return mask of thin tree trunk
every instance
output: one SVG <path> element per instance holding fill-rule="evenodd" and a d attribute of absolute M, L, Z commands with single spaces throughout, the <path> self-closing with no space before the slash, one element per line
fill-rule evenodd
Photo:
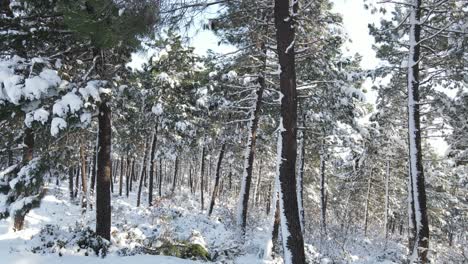
<path fill-rule="evenodd" d="M 142 189 L 143 186 L 144 176 L 146 168 L 146 165 L 148 153 L 147 147 L 148 149 L 149 142 L 148 137 L 145 142 L 144 149 L 144 156 L 141 171 L 139 182 L 139 185 L 137 199 L 137 207 L 139 207 L 140 206 Z"/>
<path fill-rule="evenodd" d="M 80 146 L 81 167 L 81 176 L 82 188 L 81 199 L 82 197 L 81 204 L 82 208 L 86 208 L 87 206 L 87 182 L 86 163 L 86 157 L 84 147 L 82 143 Z"/>
<path fill-rule="evenodd" d="M 99 130 L 99 137 L 98 160 L 96 192 L 96 234 L 110 241 L 111 217 L 111 200 L 110 187 L 112 175 L 111 174 L 111 110 L 107 105 L 106 101 L 102 101 L 99 107 L 100 113 L 98 116 Z"/>
<path fill-rule="evenodd" d="M 130 185 L 131 162 L 131 159 L 128 155 L 127 157 L 126 168 L 125 180 L 126 178 L 126 197 L 129 197 Z"/>
<path fill-rule="evenodd" d="M 368 221 L 369 211 L 370 193 L 372 185 L 372 167 L 369 175 L 367 191 L 366 200 L 365 210 L 364 227 L 364 231 L 366 238 L 367 236 Z"/>
<path fill-rule="evenodd" d="M 177 181 L 178 167 L 179 158 L 177 155 L 174 163 L 174 169 L 173 182 L 171 192 L 174 193 L 176 186 Z"/>
<path fill-rule="evenodd" d="M 215 201 L 217 194 L 219 186 L 220 174 L 221 169 L 221 165 L 225 150 L 226 143 L 223 143 L 221 148 L 218 160 L 216 169 L 215 184 L 213 190 L 211 202 L 209 210 L 209 216 L 211 216 L 215 203 Z"/>
<path fill-rule="evenodd" d="M 325 155 L 322 149 L 322 153 L 320 155 L 320 194 L 321 200 L 320 198 L 321 204 L 321 238 L 325 237 L 327 233 L 326 220 L 326 211 L 327 207 L 326 200 L 327 202 L 326 180 L 325 167 L 326 163 L 325 159 Z"/>
<path fill-rule="evenodd" d="M 69 190 L 70 200 L 74 200 L 74 188 L 73 181 L 74 175 L 74 171 L 72 167 L 70 169 L 70 166 L 68 170 L 69 178 Z"/>
<path fill-rule="evenodd" d="M 78 195 L 79 186 L 80 172 L 81 170 L 79 166 L 76 169 L 75 182 L 75 186 L 74 197 L 76 198 Z"/>
<path fill-rule="evenodd" d="M 303 193 L 303 178 L 304 172 L 305 156 L 305 152 L 304 131 L 302 130 L 300 131 L 299 132 L 299 152 L 297 178 L 297 188 L 296 193 L 297 191 L 298 204 L 300 220 L 301 228 L 302 232 L 304 232 L 305 216 L 304 210 Z M 305 127 L 305 115 L 303 115 L 302 120 L 302 126 Z"/>
<path fill-rule="evenodd" d="M 260 185 L 261 179 L 262 167 L 262 163 L 263 162 L 259 161 L 258 166 L 258 170 L 257 181 L 255 185 L 253 198 L 253 202 L 254 206 L 257 204 L 258 194 L 258 190 Z"/>
<path fill-rule="evenodd" d="M 246 224 L 248 209 L 248 204 L 250 192 L 252 177 L 253 166 L 255 157 L 256 145 L 256 137 L 258 125 L 262 103 L 263 93 L 266 86 L 264 72 L 258 78 L 259 87 L 256 93 L 256 99 L 255 108 L 253 112 L 252 111 L 251 121 L 249 125 L 249 136 L 246 148 L 245 161 L 243 171 L 243 177 L 241 185 L 241 190 L 239 196 L 237 221 L 241 228 L 242 235 L 245 235 Z M 263 58 L 263 71 L 266 67 L 266 55 Z M 266 49 L 265 43 L 262 43 L 262 50 L 266 54 Z"/>
<path fill-rule="evenodd" d="M 93 150 L 92 160 L 91 179 L 91 192 L 94 193 L 96 181 L 97 160 L 98 141 L 99 132 L 97 131 L 96 141 L 95 142 L 95 146 Z"/>
<path fill-rule="evenodd" d="M 162 169 L 162 158 L 160 158 L 159 161 L 159 191 L 158 189 L 159 193 L 159 197 L 162 197 L 162 182 L 163 178 Z"/>
<path fill-rule="evenodd" d="M 150 172 L 149 179 L 148 200 L 149 206 L 152 206 L 153 198 L 154 175 L 155 167 L 154 169 L 155 161 L 155 152 L 157 140 L 158 127 L 157 123 L 155 127 L 155 132 L 154 132 L 151 146 L 150 161 Z M 156 123 L 158 122 L 157 120 Z"/>
<path fill-rule="evenodd" d="M 201 161 L 201 165 L 200 180 L 201 199 L 201 209 L 203 212 L 204 208 L 204 179 L 205 161 L 206 149 L 205 145 L 203 145 Z M 202 143 L 205 144 L 205 141 Z"/>
<path fill-rule="evenodd" d="M 281 148 L 279 177 L 280 209 L 284 256 L 284 262 L 287 264 L 301 264 L 305 263 L 304 243 L 300 224 L 296 185 L 296 166 L 297 144 L 296 138 L 297 128 L 297 102 L 294 41 L 295 43 L 295 25 L 294 16 L 297 12 L 298 6 L 297 2 L 292 2 L 288 0 L 275 0 L 275 5 L 274 10 L 276 31 L 277 51 L 281 71 L 280 76 L 280 86 L 282 95 L 281 102 L 281 120 L 280 124 L 281 140 Z"/>
<path fill-rule="evenodd" d="M 189 183 L 190 191 L 193 195 L 193 186 L 192 171 L 192 164 L 190 161 L 189 174 Z"/>
<path fill-rule="evenodd" d="M 133 186 L 133 181 L 135 181 L 135 164 L 136 158 L 133 158 L 132 161 L 131 169 L 130 173 L 129 190 L 131 192 L 132 192 Z"/>
<path fill-rule="evenodd" d="M 122 196 L 123 186 L 123 181 L 124 165 L 124 157 L 122 156 L 120 160 L 120 166 L 119 183 L 119 196 Z"/>

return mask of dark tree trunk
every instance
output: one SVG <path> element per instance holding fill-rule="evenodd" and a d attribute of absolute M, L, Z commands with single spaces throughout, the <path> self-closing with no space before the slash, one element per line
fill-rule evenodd
<path fill-rule="evenodd" d="M 247 147 L 249 151 L 248 151 L 246 159 L 247 159 L 246 167 L 243 168 L 244 172 L 244 180 L 243 178 L 241 189 L 238 206 L 241 206 L 238 209 L 241 215 L 238 216 L 239 225 L 241 226 L 241 231 L 243 236 L 245 234 L 246 222 L 248 210 L 248 204 L 252 179 L 252 174 L 256 148 L 256 136 L 262 103 L 262 99 L 264 90 L 266 86 L 264 73 L 263 71 L 258 79 L 259 87 L 256 93 L 256 103 L 251 122 L 250 127 L 250 131 L 248 143 Z M 266 55 L 266 47 L 264 43 L 262 43 L 262 50 Z M 266 67 L 266 56 L 267 55 L 263 56 L 264 70 Z"/>
<path fill-rule="evenodd" d="M 69 177 L 69 190 L 70 200 L 74 200 L 74 186 L 73 184 L 74 172 L 73 168 L 70 168 L 70 166 L 68 171 Z"/>
<path fill-rule="evenodd" d="M 179 159 L 178 161 L 179 157 L 177 155 L 174 163 L 174 170 L 173 181 L 172 188 L 171 192 L 174 193 L 176 186 L 177 181 L 178 167 Z"/>
<path fill-rule="evenodd" d="M 148 196 L 148 200 L 149 206 L 152 206 L 153 198 L 154 175 L 155 169 L 155 152 L 157 140 L 158 125 L 156 125 L 154 134 L 153 135 L 152 143 L 151 148 L 150 158 L 149 165 L 150 163 L 149 183 Z"/>
<path fill-rule="evenodd" d="M 94 148 L 92 157 L 93 159 L 92 163 L 91 178 L 91 192 L 94 193 L 96 181 L 96 177 L 97 163 L 97 149 L 98 143 L 97 143 L 95 148 Z"/>
<path fill-rule="evenodd" d="M 192 164 L 190 161 L 189 170 L 189 183 L 190 191 L 193 195 L 193 186 L 192 171 Z"/>
<path fill-rule="evenodd" d="M 148 137 L 146 141 L 145 140 L 144 151 L 144 156 L 141 171 L 139 182 L 138 192 L 137 199 L 137 207 L 141 206 L 140 205 L 141 199 L 142 186 L 143 187 L 144 176 L 146 168 L 146 165 L 148 153 L 147 147 L 148 149 L 149 142 Z"/>
<path fill-rule="evenodd" d="M 76 169 L 75 182 L 75 186 L 74 195 L 75 199 L 78 195 L 79 186 L 80 172 L 81 170 L 79 166 Z"/>
<path fill-rule="evenodd" d="M 412 224 L 409 241 L 410 249 L 410 255 L 417 255 L 418 261 L 424 264 L 428 263 L 429 235 L 429 228 L 427 212 L 427 200 L 426 196 L 424 172 L 422 157 L 420 114 L 420 97 L 419 90 L 420 68 L 419 64 L 420 60 L 421 22 L 420 24 L 422 0 L 413 0 L 410 9 L 409 58 L 408 67 L 408 127 L 409 149 L 409 157 L 410 171 L 409 175 L 410 193 L 410 224 Z"/>
<path fill-rule="evenodd" d="M 110 187 L 112 175 L 111 174 L 111 110 L 104 101 L 99 105 L 100 114 L 98 115 L 99 131 L 99 137 L 98 160 L 96 188 L 96 234 L 110 241 L 111 217 L 111 198 Z"/>
<path fill-rule="evenodd" d="M 203 146 L 202 152 L 201 163 L 200 181 L 201 199 L 201 209 L 203 212 L 204 208 L 204 178 L 205 162 L 206 148 L 204 144 Z M 205 142 L 202 143 L 205 144 Z"/>
<path fill-rule="evenodd" d="M 274 252 L 278 252 L 278 238 L 279 234 L 280 218 L 280 203 L 279 199 L 276 199 L 276 203 L 275 207 L 274 218 L 273 228 L 272 235 L 272 247 L 273 245 L 272 251 Z"/>
<path fill-rule="evenodd" d="M 124 159 L 125 158 L 121 157 L 120 162 L 120 166 L 119 183 L 119 196 L 122 196 L 123 186 L 123 181 L 124 165 Z"/>
<path fill-rule="evenodd" d="M 130 176 L 129 187 L 129 191 L 131 192 L 133 188 L 133 182 L 135 179 L 135 163 L 136 159 L 134 158 L 133 157 L 132 162 Z"/>
<path fill-rule="evenodd" d="M 232 163 L 230 163 L 229 168 L 229 172 L 228 176 L 229 182 L 229 189 L 231 192 L 232 188 Z"/>
<path fill-rule="evenodd" d="M 213 190 L 212 197 L 209 210 L 209 216 L 211 216 L 215 203 L 215 198 L 216 200 L 219 185 L 220 175 L 221 165 L 225 150 L 225 147 L 226 143 L 223 143 L 222 145 L 218 159 L 216 170 L 215 183 Z"/>
<path fill-rule="evenodd" d="M 25 128 L 23 142 L 25 146 L 25 148 L 23 152 L 23 156 L 22 160 L 23 164 L 26 164 L 33 159 L 34 143 L 35 145 L 34 138 L 34 133 L 32 129 L 30 128 Z"/>
<path fill-rule="evenodd" d="M 163 177 L 162 172 L 162 158 L 160 158 L 159 161 L 159 185 L 158 183 L 159 191 L 159 197 L 162 197 L 162 181 Z"/>
<path fill-rule="evenodd" d="M 285 255 L 284 263 L 304 264 L 305 260 L 304 245 L 299 216 L 296 186 L 296 166 L 297 144 L 296 138 L 297 128 L 297 100 L 296 87 L 295 54 L 294 44 L 295 38 L 295 21 L 290 12 L 297 13 L 298 6 L 296 1 L 291 8 L 289 0 L 275 0 L 274 14 L 276 30 L 277 50 L 281 72 L 280 75 L 280 86 L 283 97 L 281 99 L 281 135 L 281 155 L 279 175 L 280 210 L 285 216 L 281 218 L 286 222 L 281 225 L 285 230 L 282 230 L 284 250 L 290 253 Z"/>
<path fill-rule="evenodd" d="M 87 183 L 86 164 L 86 157 L 85 150 L 83 144 L 81 144 L 80 147 L 81 167 L 81 180 L 82 184 L 81 203 L 82 208 L 86 208 L 87 206 Z"/>
<path fill-rule="evenodd" d="M 369 209 L 370 195 L 372 184 L 372 169 L 371 167 L 370 175 L 368 181 L 367 193 L 366 198 L 365 212 L 364 227 L 364 231 L 366 237 L 367 235 L 368 223 Z"/>
<path fill-rule="evenodd" d="M 321 213 L 321 234 L 322 238 L 327 234 L 326 219 L 326 213 L 327 205 L 326 203 L 327 199 L 326 182 L 325 165 L 326 167 L 325 154 L 321 153 L 320 160 L 320 193 Z"/>
<path fill-rule="evenodd" d="M 129 197 L 130 185 L 130 181 L 131 159 L 128 155 L 127 157 L 126 168 L 125 180 L 126 178 L 126 197 Z"/>

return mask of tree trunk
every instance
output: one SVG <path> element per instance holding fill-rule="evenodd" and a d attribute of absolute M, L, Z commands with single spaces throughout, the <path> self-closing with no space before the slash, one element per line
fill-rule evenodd
<path fill-rule="evenodd" d="M 177 181 L 178 167 L 179 158 L 177 155 L 174 163 L 174 169 L 173 182 L 171 192 L 174 193 L 176 186 Z"/>
<path fill-rule="evenodd" d="M 385 200 L 384 211 L 385 209 L 384 216 L 384 229 L 385 239 L 387 242 L 388 236 L 388 229 L 389 225 L 388 222 L 389 202 L 389 186 L 390 166 L 390 162 L 391 161 L 387 160 L 387 168 L 385 178 Z"/>
<path fill-rule="evenodd" d="M 137 207 L 141 206 L 140 205 L 141 199 L 142 186 L 143 187 L 144 176 L 146 168 L 146 165 L 148 153 L 147 147 L 148 149 L 149 142 L 148 137 L 145 142 L 144 149 L 144 156 L 141 171 L 140 175 L 138 191 L 137 200 Z"/>
<path fill-rule="evenodd" d="M 74 200 L 74 187 L 73 183 L 74 171 L 72 167 L 69 167 L 68 171 L 69 177 L 69 190 L 70 200 Z"/>
<path fill-rule="evenodd" d="M 366 238 L 367 236 L 368 221 L 369 211 L 370 193 L 372 185 L 372 168 L 371 168 L 369 177 L 368 182 L 367 192 L 366 199 L 365 211 L 364 226 L 364 231 Z"/>
<path fill-rule="evenodd" d="M 281 148 L 279 176 L 280 210 L 281 214 L 284 257 L 284 262 L 288 264 L 292 263 L 297 264 L 301 264 L 305 263 L 304 245 L 300 222 L 296 188 L 296 166 L 297 144 L 296 138 L 297 128 L 297 100 L 296 87 L 295 54 L 294 44 L 295 38 L 295 23 L 293 15 L 297 13 L 298 5 L 295 1 L 291 6 L 291 1 L 287 0 L 275 0 L 275 5 L 274 9 L 276 32 L 277 50 L 281 72 L 280 75 L 280 86 L 282 95 L 281 102 L 281 121 L 280 125 L 281 139 Z"/>
<path fill-rule="evenodd" d="M 92 158 L 93 158 L 92 164 L 91 177 L 91 192 L 94 193 L 96 181 L 97 160 L 98 139 L 98 135 L 99 133 L 97 132 L 96 144 L 94 149 L 93 152 Z"/>
<path fill-rule="evenodd" d="M 135 164 L 136 158 L 133 158 L 132 161 L 131 169 L 130 174 L 129 188 L 130 192 L 132 192 L 133 186 L 133 181 L 135 181 Z"/>
<path fill-rule="evenodd" d="M 422 0 L 412 0 L 412 4 L 410 12 L 409 54 L 408 69 L 408 121 L 409 155 L 409 183 L 411 184 L 409 197 L 410 203 L 410 222 L 413 226 L 412 236 L 410 236 L 410 243 L 411 261 L 418 261 L 422 263 L 428 263 L 429 233 L 429 227 L 428 223 L 424 171 L 422 160 L 421 133 L 420 118 L 420 105 L 419 84 L 420 66 L 419 68 L 420 56 L 421 25 L 420 21 Z"/>
<path fill-rule="evenodd" d="M 131 159 L 128 155 L 127 157 L 126 168 L 125 172 L 126 186 L 126 197 L 129 197 L 130 185 L 131 162 Z"/>
<path fill-rule="evenodd" d="M 120 160 L 120 166 L 119 183 L 119 196 L 122 196 L 123 186 L 123 181 L 124 165 L 124 157 L 122 156 Z"/>
<path fill-rule="evenodd" d="M 209 210 L 209 216 L 211 216 L 215 203 L 215 201 L 217 194 L 219 186 L 220 174 L 221 169 L 221 165 L 225 150 L 225 147 L 226 143 L 223 143 L 221 148 L 218 160 L 216 169 L 215 184 L 213 190 L 211 202 Z"/>
<path fill-rule="evenodd" d="M 76 168 L 75 183 L 74 197 L 77 198 L 78 194 L 79 186 L 80 172 L 81 170 L 79 166 Z"/>
<path fill-rule="evenodd" d="M 305 154 L 305 153 L 304 130 L 299 131 L 299 151 L 297 178 L 297 191 L 296 189 L 298 199 L 298 203 L 299 213 L 301 228 L 302 232 L 304 232 L 305 217 L 303 201 L 303 178 L 304 174 Z M 305 115 L 303 115 L 302 120 L 302 126 L 305 127 Z"/>
<path fill-rule="evenodd" d="M 261 181 L 262 165 L 262 161 L 258 162 L 258 170 L 257 181 L 255 185 L 253 199 L 253 201 L 254 207 L 257 203 L 258 197 L 258 191 Z"/>
<path fill-rule="evenodd" d="M 157 140 L 158 124 L 156 124 L 155 128 L 155 132 L 154 132 L 152 141 L 150 157 L 150 164 L 149 184 L 148 195 L 148 200 L 149 206 L 152 206 L 153 198 L 154 175 L 155 167 L 154 169 L 155 159 L 155 152 Z"/>
<path fill-rule="evenodd" d="M 200 181 L 201 199 L 201 209 L 203 212 L 204 208 L 204 179 L 205 161 L 206 149 L 205 145 L 205 141 L 204 140 L 203 145 L 204 143 L 202 151 L 201 164 Z"/>
<path fill-rule="evenodd" d="M 107 105 L 106 101 L 102 101 L 99 107 L 100 113 L 98 116 L 99 130 L 99 137 L 98 160 L 96 192 L 96 234 L 110 241 L 111 217 L 111 196 L 110 192 L 111 176 L 111 129 L 111 110 Z"/>
<path fill-rule="evenodd" d="M 81 180 L 82 184 L 81 199 L 81 206 L 82 208 L 86 208 L 87 206 L 87 180 L 86 163 L 86 159 L 85 150 L 83 144 L 81 144 L 80 147 L 81 167 Z"/>
<path fill-rule="evenodd" d="M 246 148 L 245 163 L 243 170 L 243 177 L 241 185 L 241 190 L 239 195 L 238 210 L 237 221 L 241 228 L 242 235 L 245 235 L 246 223 L 247 216 L 248 210 L 248 204 L 250 192 L 252 177 L 253 165 L 255 156 L 256 146 L 256 136 L 262 103 L 263 93 L 266 86 L 264 73 L 263 71 L 258 79 L 259 87 L 256 93 L 256 102 L 254 111 L 252 112 L 251 121 L 249 125 L 249 136 Z M 265 51 L 265 56 L 263 56 L 263 69 L 265 70 L 266 66 L 266 50 L 265 45 L 266 44 L 262 43 L 262 51 Z"/>
<path fill-rule="evenodd" d="M 326 222 L 326 212 L 327 206 L 326 201 L 327 201 L 326 180 L 325 167 L 326 163 L 324 155 L 326 154 L 322 153 L 320 155 L 320 188 L 321 216 L 321 238 L 325 237 L 327 233 Z"/>
<path fill-rule="evenodd" d="M 162 197 L 162 182 L 163 178 L 162 171 L 162 158 L 160 158 L 159 161 L 159 187 L 158 185 L 159 189 L 159 197 Z"/>
<path fill-rule="evenodd" d="M 27 127 L 26 126 L 24 133 L 23 144 L 24 142 L 25 148 L 23 152 L 23 156 L 22 160 L 23 164 L 26 164 L 33 159 L 34 143 L 35 145 L 34 138 L 34 133 L 32 129 Z"/>
<path fill-rule="evenodd" d="M 189 170 L 189 183 L 190 191 L 193 195 L 193 186 L 192 171 L 192 164 L 190 161 Z"/>

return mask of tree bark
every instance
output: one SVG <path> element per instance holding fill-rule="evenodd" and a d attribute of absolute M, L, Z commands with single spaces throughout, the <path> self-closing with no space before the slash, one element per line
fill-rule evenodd
<path fill-rule="evenodd" d="M 124 165 L 124 157 L 122 156 L 120 160 L 120 166 L 119 183 L 119 196 L 122 196 L 123 186 L 123 181 Z"/>
<path fill-rule="evenodd" d="M 159 197 L 162 197 L 162 182 L 163 178 L 162 171 L 162 158 L 160 158 L 159 161 L 159 191 L 158 189 L 159 193 Z"/>
<path fill-rule="evenodd" d="M 148 149 L 149 142 L 148 137 L 145 142 L 144 149 L 144 156 L 143 160 L 142 165 L 139 182 L 138 192 L 137 199 L 137 207 L 139 207 L 140 206 L 142 189 L 143 186 L 144 176 L 146 168 L 146 165 L 148 153 L 147 147 Z"/>
<path fill-rule="evenodd" d="M 205 145 L 203 145 L 201 161 L 201 165 L 200 180 L 201 199 L 201 209 L 203 212 L 204 208 L 204 179 L 205 161 L 206 149 Z M 202 143 L 205 144 L 205 141 Z"/>
<path fill-rule="evenodd" d="M 254 111 L 252 113 L 251 121 L 249 129 L 249 137 L 246 149 L 245 165 L 243 169 L 243 179 L 241 185 L 241 190 L 239 195 L 238 210 L 238 217 L 237 221 L 241 228 L 242 235 L 245 235 L 246 223 L 247 216 L 248 210 L 248 204 L 250 193 L 251 183 L 252 179 L 253 165 L 255 156 L 256 148 L 256 137 L 258 125 L 262 103 L 263 93 L 266 86 L 264 73 L 263 71 L 258 79 L 259 87 L 256 93 L 256 102 Z M 265 53 L 265 56 L 263 58 L 264 70 L 266 67 L 266 49 L 265 43 L 262 43 L 262 49 Z"/>
<path fill-rule="evenodd" d="M 409 149 L 409 183 L 411 184 L 409 197 L 410 203 L 410 222 L 413 226 L 413 231 L 409 241 L 411 256 L 411 261 L 418 261 L 422 263 L 428 263 L 429 235 L 429 229 L 427 212 L 424 170 L 422 160 L 420 113 L 420 98 L 419 91 L 420 65 L 419 67 L 420 57 L 421 25 L 420 21 L 422 0 L 412 0 L 412 5 L 410 8 L 410 25 L 409 42 L 408 81 L 407 85 L 408 95 L 408 127 Z"/>
<path fill-rule="evenodd" d="M 372 185 L 372 167 L 369 175 L 367 191 L 366 200 L 365 210 L 364 227 L 364 232 L 366 237 L 367 237 L 368 221 L 369 211 L 370 193 Z"/>
<path fill-rule="evenodd" d="M 100 112 L 98 116 L 99 130 L 98 166 L 97 170 L 96 199 L 96 234 L 110 241 L 111 217 L 111 196 L 110 192 L 111 176 L 111 119 L 111 110 L 107 105 L 107 101 L 102 101 L 99 107 Z"/>
<path fill-rule="evenodd" d="M 177 155 L 174 163 L 174 169 L 173 182 L 171 192 L 174 193 L 176 187 L 178 171 L 178 167 L 179 159 L 178 161 L 179 157 Z"/>
<path fill-rule="evenodd" d="M 81 202 L 81 206 L 82 208 L 86 208 L 87 206 L 87 185 L 86 158 L 85 150 L 83 144 L 81 144 L 80 147 L 81 167 L 81 180 L 82 184 Z"/>
<path fill-rule="evenodd" d="M 321 238 L 324 238 L 327 234 L 326 217 L 327 201 L 326 180 L 325 168 L 326 164 L 325 155 L 322 149 L 322 153 L 320 155 L 320 188 L 321 216 Z"/>
<path fill-rule="evenodd" d="M 131 159 L 128 155 L 127 157 L 126 168 L 125 180 L 126 178 L 126 197 L 129 197 L 130 186 L 130 182 L 131 164 Z"/>
<path fill-rule="evenodd" d="M 280 126 L 281 138 L 281 155 L 279 175 L 280 210 L 281 214 L 284 257 L 285 264 L 301 264 L 305 263 L 304 245 L 299 216 L 296 186 L 296 166 L 297 144 L 296 138 L 297 128 L 297 100 L 296 87 L 295 54 L 294 44 L 295 38 L 295 22 L 294 17 L 297 12 L 298 7 L 297 2 L 293 2 L 292 7 L 290 0 L 275 0 L 274 14 L 275 18 L 277 48 L 277 52 L 281 71 L 280 76 L 280 86 L 282 95 L 281 102 L 281 122 Z"/>
<path fill-rule="evenodd" d="M 152 141 L 150 157 L 150 168 L 149 181 L 148 196 L 148 200 L 149 206 L 152 206 L 153 198 L 154 175 L 155 167 L 154 169 L 155 163 L 155 152 L 157 140 L 158 127 L 157 123 L 155 127 L 155 132 L 154 132 Z"/>
<path fill-rule="evenodd" d="M 219 186 L 220 174 L 221 169 L 221 165 L 225 150 L 226 143 L 223 143 L 222 145 L 218 159 L 216 170 L 215 183 L 213 190 L 212 197 L 209 210 L 209 216 L 211 216 L 215 203 L 215 201 L 217 194 Z"/>
<path fill-rule="evenodd" d="M 74 187 L 73 182 L 74 172 L 73 167 L 69 167 L 68 171 L 69 181 L 69 190 L 70 200 L 74 200 Z"/>

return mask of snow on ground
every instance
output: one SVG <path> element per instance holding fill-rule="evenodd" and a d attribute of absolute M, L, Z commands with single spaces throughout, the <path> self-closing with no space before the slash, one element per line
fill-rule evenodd
<path fill-rule="evenodd" d="M 70 202 L 66 181 L 62 186 L 48 185 L 47 192 L 39 208 L 33 210 L 27 215 L 24 231 L 13 232 L 11 219 L 0 220 L 0 263 L 13 264 L 43 264 L 73 263 L 105 264 L 134 263 L 142 264 L 149 263 L 185 264 L 203 262 L 172 257 L 146 254 L 145 248 L 155 248 L 165 241 L 198 244 L 207 249 L 214 263 L 250 264 L 275 264 L 282 263 L 280 256 L 270 261 L 260 260 L 268 237 L 268 219 L 261 208 L 254 208 L 250 210 L 245 240 L 241 239 L 239 230 L 235 222 L 235 199 L 221 198 L 217 203 L 212 216 L 208 218 L 206 210 L 200 211 L 199 194 L 193 195 L 188 191 L 175 191 L 177 195 L 169 193 L 162 198 L 156 197 L 153 208 L 148 206 L 146 189 L 142 194 L 142 206 L 136 208 L 136 191 L 131 192 L 129 197 L 125 197 L 125 189 L 122 197 L 118 196 L 118 185 L 114 186 L 114 193 L 112 199 L 112 242 L 105 257 L 99 257 L 89 248 L 83 249 L 78 246 L 80 238 L 87 227 L 94 231 L 95 223 L 95 213 L 91 210 L 82 215 L 78 198 Z M 337 244 L 331 244 L 322 249 L 318 241 L 307 239 L 306 252 L 309 263 L 400 263 L 402 249 L 392 249 L 388 252 L 376 242 L 353 236 L 345 244 L 346 250 L 337 247 Z M 208 206 L 209 197 L 205 202 L 205 210 Z"/>

